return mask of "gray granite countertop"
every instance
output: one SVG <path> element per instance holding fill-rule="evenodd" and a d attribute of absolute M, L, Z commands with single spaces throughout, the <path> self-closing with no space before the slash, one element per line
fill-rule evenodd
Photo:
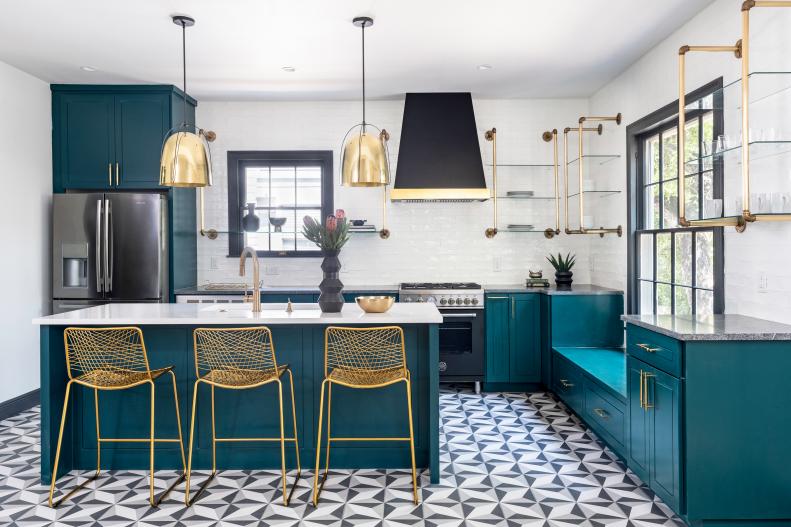
<path fill-rule="evenodd" d="M 240 289 L 210 289 L 203 285 L 199 286 L 189 287 L 175 290 L 175 295 L 240 295 L 245 292 Z M 292 293 L 319 294 L 318 285 L 314 286 L 306 286 L 297 285 L 293 286 L 265 286 L 261 288 L 262 293 Z M 398 285 L 344 285 L 344 292 L 385 292 L 395 294 L 398 292 Z"/>
<path fill-rule="evenodd" d="M 558 289 L 554 284 L 547 288 L 535 287 L 527 287 L 522 284 L 488 284 L 483 286 L 486 293 L 538 293 L 550 295 L 588 295 L 611 294 L 623 294 L 623 291 L 591 284 L 572 284 L 571 290 L 565 289 Z"/>
<path fill-rule="evenodd" d="M 759 340 L 791 340 L 791 325 L 784 324 L 741 315 L 729 314 L 717 315 L 624 315 L 620 318 L 627 323 L 646 328 L 679 340 L 692 341 Z"/>

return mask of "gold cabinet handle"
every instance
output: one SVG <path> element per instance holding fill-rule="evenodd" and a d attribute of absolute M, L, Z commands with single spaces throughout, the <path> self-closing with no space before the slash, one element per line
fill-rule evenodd
<path fill-rule="evenodd" d="M 117 161 L 115 164 L 115 183 L 117 187 L 119 184 L 119 164 Z"/>
<path fill-rule="evenodd" d="M 112 186 L 112 164 L 110 163 L 108 163 L 108 185 L 111 186 Z"/>
<path fill-rule="evenodd" d="M 593 411 L 596 415 L 605 420 L 609 419 L 609 414 L 604 410 L 600 408 L 594 408 Z"/>
<path fill-rule="evenodd" d="M 640 369 L 639 375 L 640 373 L 639 390 L 639 400 L 640 408 L 645 410 L 644 403 L 644 371 Z"/>
<path fill-rule="evenodd" d="M 640 348 L 649 353 L 654 353 L 661 350 L 661 348 L 657 347 L 651 347 L 650 345 L 642 343 L 637 343 L 636 345 Z"/>
<path fill-rule="evenodd" d="M 565 379 L 559 379 L 559 381 L 562 387 L 567 389 L 570 388 L 574 387 L 574 384 L 569 382 Z"/>
<path fill-rule="evenodd" d="M 643 387 L 644 399 L 644 410 L 646 411 L 655 407 L 649 401 L 648 379 L 656 376 L 646 371 L 643 376 L 644 388 Z"/>

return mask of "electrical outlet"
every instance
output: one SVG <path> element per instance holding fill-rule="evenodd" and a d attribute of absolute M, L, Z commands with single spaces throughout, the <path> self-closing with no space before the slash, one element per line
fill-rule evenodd
<path fill-rule="evenodd" d="M 210 258 L 210 269 L 215 270 L 219 269 L 219 264 L 218 259 L 215 255 Z"/>
<path fill-rule="evenodd" d="M 768 277 L 766 273 L 765 272 L 761 272 L 759 276 L 758 292 L 760 293 L 764 293 L 768 292 L 769 287 L 768 284 Z"/>
<path fill-rule="evenodd" d="M 270 276 L 279 275 L 279 268 L 276 266 L 271 265 L 267 265 L 264 269 L 264 274 Z"/>
<path fill-rule="evenodd" d="M 502 258 L 496 255 L 493 259 L 493 271 L 496 272 L 501 272 L 502 268 Z"/>

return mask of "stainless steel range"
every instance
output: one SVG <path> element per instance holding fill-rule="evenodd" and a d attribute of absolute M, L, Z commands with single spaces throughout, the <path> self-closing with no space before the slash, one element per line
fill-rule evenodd
<path fill-rule="evenodd" d="M 435 304 L 445 319 L 439 328 L 440 381 L 445 382 L 475 382 L 476 393 L 480 391 L 480 384 L 484 378 L 484 291 L 480 284 L 472 283 L 401 283 L 399 290 L 399 302 L 429 302 Z"/>

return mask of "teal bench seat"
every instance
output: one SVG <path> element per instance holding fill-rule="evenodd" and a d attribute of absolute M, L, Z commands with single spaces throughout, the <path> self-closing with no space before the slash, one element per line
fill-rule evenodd
<path fill-rule="evenodd" d="M 552 388 L 568 407 L 572 410 L 614 451 L 622 457 L 626 455 L 626 439 L 628 416 L 627 399 L 626 356 L 622 348 L 604 348 L 554 347 L 553 352 L 553 375 Z"/>
<path fill-rule="evenodd" d="M 594 378 L 621 398 L 625 402 L 627 398 L 626 365 L 626 355 L 622 349 L 602 348 L 557 347 L 553 350 Z"/>

